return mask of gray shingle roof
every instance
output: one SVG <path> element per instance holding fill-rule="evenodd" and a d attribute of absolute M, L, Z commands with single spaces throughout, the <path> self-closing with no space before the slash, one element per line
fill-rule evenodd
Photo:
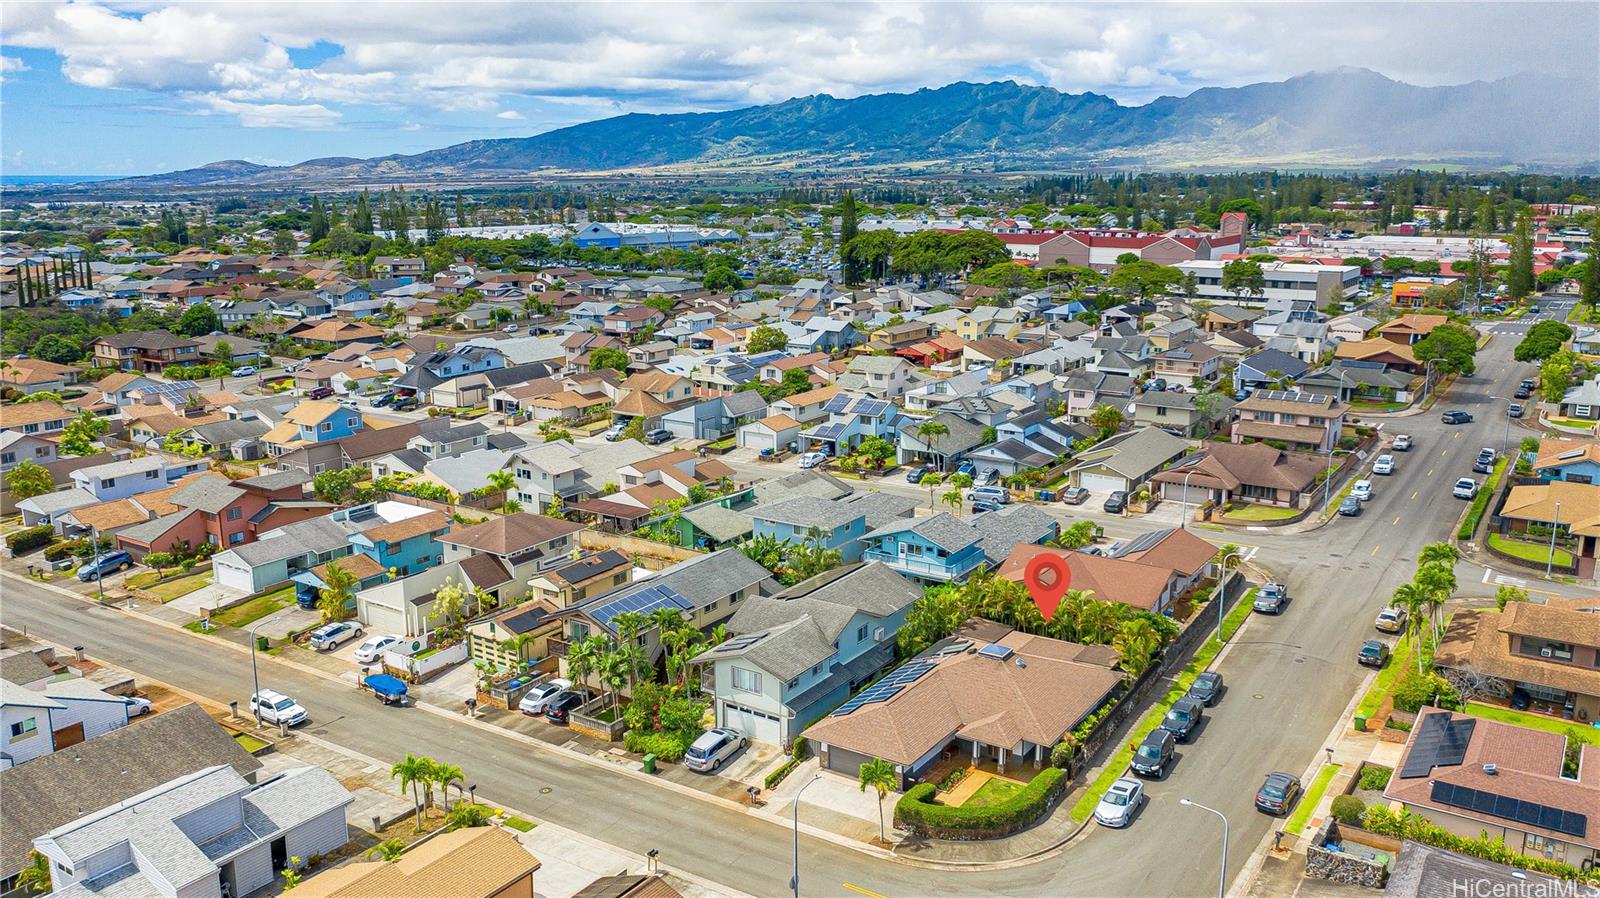
<path fill-rule="evenodd" d="M 151 545 L 154 550 L 165 551 L 166 545 L 157 545 L 161 537 L 182 521 L 193 515 L 201 513 L 199 509 L 191 508 L 182 511 L 152 519 L 132 526 L 119 531 L 119 535 L 140 543 Z"/>
<path fill-rule="evenodd" d="M 969 525 L 958 520 L 948 513 L 941 512 L 931 516 L 895 522 L 867 534 L 863 539 L 909 531 L 919 535 L 949 552 L 956 552 L 979 541 L 980 534 Z"/>
<path fill-rule="evenodd" d="M 701 506 L 684 512 L 683 517 L 718 542 L 726 542 L 750 534 L 753 529 L 753 519 L 749 513 L 733 510 L 714 503 Z"/>
<path fill-rule="evenodd" d="M 329 552 L 349 545 L 349 533 L 329 517 L 321 517 L 293 523 L 269 532 L 256 541 L 229 549 L 246 564 L 256 566 L 298 556 L 308 552 Z M 271 532 L 280 535 L 270 537 Z"/>
<path fill-rule="evenodd" d="M 855 509 L 847 504 L 815 496 L 797 496 L 774 503 L 759 505 L 749 511 L 752 518 L 791 525 L 804 528 L 815 527 L 830 531 L 863 516 L 864 512 Z"/>
<path fill-rule="evenodd" d="M 228 504 L 245 495 L 246 491 L 237 487 L 227 478 L 220 475 L 202 475 L 189 482 L 171 496 L 171 503 L 186 508 L 192 508 L 212 514 L 220 513 Z"/>
<path fill-rule="evenodd" d="M 1056 522 L 1052 516 L 1038 507 L 1030 505 L 1012 505 L 999 510 L 978 515 L 972 521 L 972 527 L 980 534 L 985 554 L 991 563 L 997 565 L 1008 557 L 1014 547 L 1021 544 L 1034 544 L 1055 532 Z"/>
<path fill-rule="evenodd" d="M 795 472 L 780 478 L 759 482 L 754 489 L 755 500 L 760 503 L 774 503 L 791 497 L 804 495 L 837 498 L 850 495 L 852 488 L 833 476 L 821 471 L 809 470 Z"/>
<path fill-rule="evenodd" d="M 921 504 L 918 500 L 895 494 L 876 492 L 866 492 L 851 495 L 838 500 L 856 510 L 866 514 L 866 525 L 869 530 L 884 526 L 898 519 L 911 517 L 913 510 Z"/>

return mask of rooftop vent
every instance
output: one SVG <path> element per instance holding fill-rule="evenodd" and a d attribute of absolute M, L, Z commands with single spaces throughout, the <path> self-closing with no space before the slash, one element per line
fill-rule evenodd
<path fill-rule="evenodd" d="M 1486 775 L 1493 776 L 1497 774 L 1497 765 L 1494 763 L 1485 763 L 1481 768 Z"/>

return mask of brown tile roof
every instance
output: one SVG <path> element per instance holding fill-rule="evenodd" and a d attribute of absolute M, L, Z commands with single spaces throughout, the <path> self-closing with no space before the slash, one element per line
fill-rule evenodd
<path fill-rule="evenodd" d="M 151 516 L 148 510 L 130 499 L 124 499 L 72 510 L 69 515 L 81 525 L 94 528 L 102 532 L 110 532 L 120 528 L 150 520 Z"/>
<path fill-rule="evenodd" d="M 1535 471 L 1546 468 L 1553 468 L 1584 461 L 1600 463 L 1600 442 L 1550 438 L 1539 440 L 1539 446 L 1533 465 Z"/>
<path fill-rule="evenodd" d="M 682 894 L 666 881 L 661 874 L 642 875 L 628 874 L 619 874 L 598 878 L 574 894 L 572 898 L 683 898 Z"/>
<path fill-rule="evenodd" d="M 144 376 L 130 372 L 118 372 L 107 376 L 94 384 L 95 387 L 103 392 L 110 393 L 115 392 L 140 379 Z"/>
<path fill-rule="evenodd" d="M 824 402 L 843 391 L 842 388 L 835 385 L 831 385 L 793 395 L 777 401 L 786 403 L 793 407 L 800 407 Z"/>
<path fill-rule="evenodd" d="M 341 408 L 338 403 L 326 401 L 317 401 L 307 400 L 299 403 L 285 415 L 284 420 L 301 425 L 316 425 Z"/>
<path fill-rule="evenodd" d="M 663 392 L 676 387 L 685 380 L 682 376 L 662 371 L 647 371 L 632 375 L 623 382 L 623 387 L 632 390 L 654 393 Z"/>
<path fill-rule="evenodd" d="M 1564 481 L 1553 481 L 1543 484 L 1513 486 L 1501 511 L 1502 516 L 1537 522 L 1557 522 L 1567 525 L 1572 534 L 1587 536 L 1600 536 L 1600 484 L 1587 484 Z M 1556 508 L 1560 504 L 1559 514 Z"/>
<path fill-rule="evenodd" d="M 309 898 L 492 898 L 540 868 L 540 861 L 527 851 L 512 833 L 497 826 L 460 829 L 430 838 L 392 862 L 378 861 L 350 863 L 307 879 L 297 887 Z"/>
<path fill-rule="evenodd" d="M 998 641 L 1014 651 L 1014 659 L 1000 660 L 973 653 L 959 653 L 938 658 L 933 668 L 886 701 L 866 705 L 846 715 L 826 717 L 806 730 L 806 737 L 857 753 L 910 765 L 957 735 L 1009 748 L 1024 740 L 1040 745 L 1054 745 L 1062 735 L 1102 703 L 1121 680 L 1121 674 L 1103 665 L 1080 660 L 1083 646 L 1012 631 Z"/>
<path fill-rule="evenodd" d="M 1393 355 L 1410 364 L 1417 364 L 1417 359 L 1411 346 L 1380 337 L 1359 341 L 1343 341 L 1338 343 L 1335 352 L 1336 358 L 1363 360 L 1387 353 Z"/>
<path fill-rule="evenodd" d="M 473 555 L 460 561 L 459 565 L 464 575 L 475 588 L 489 589 L 510 581 L 511 574 L 495 555 Z"/>
<path fill-rule="evenodd" d="M 380 341 L 385 334 L 382 330 L 369 325 L 353 322 L 326 320 L 293 332 L 291 336 L 296 339 L 313 340 L 328 342 Z"/>
<path fill-rule="evenodd" d="M 1299 394 L 1304 401 L 1270 398 L 1263 393 L 1273 391 L 1258 391 L 1234 407 L 1241 411 L 1258 411 L 1297 415 L 1307 415 L 1325 417 L 1335 415 L 1344 410 L 1344 406 L 1339 403 L 1330 395 L 1308 394 Z"/>
<path fill-rule="evenodd" d="M 18 428 L 30 424 L 38 424 L 50 421 L 73 418 L 75 414 L 67 410 L 55 401 L 41 401 L 0 406 L 0 427 L 9 428 Z"/>
<path fill-rule="evenodd" d="M 1219 550 L 1215 545 L 1182 528 L 1173 528 L 1154 545 L 1147 549 L 1117 556 L 1119 560 L 1127 560 L 1167 570 L 1173 570 L 1188 575 L 1196 573 L 1212 562 Z"/>
<path fill-rule="evenodd" d="M 440 541 L 498 555 L 512 555 L 583 529 L 583 524 L 522 512 L 500 516 L 487 522 L 452 531 L 442 537 Z"/>
<path fill-rule="evenodd" d="M 1378 333 L 1385 334 L 1409 335 L 1414 334 L 1427 334 L 1439 326 L 1449 322 L 1446 315 L 1412 313 L 1399 316 L 1378 328 Z"/>
<path fill-rule="evenodd" d="M 0 375 L 6 383 L 25 385 L 37 383 L 45 383 L 65 379 L 76 373 L 78 369 L 71 366 L 62 365 L 39 359 L 29 359 L 15 358 L 6 361 L 8 366 Z"/>
<path fill-rule="evenodd" d="M 1175 570 L 1130 560 L 1088 555 L 1083 553 L 1029 544 L 1018 544 L 995 573 L 999 576 L 1021 582 L 1026 564 L 1039 554 L 1050 553 L 1064 560 L 1071 571 L 1070 589 L 1092 592 L 1094 598 L 1101 601 L 1115 601 L 1143 610 L 1154 610 L 1173 577 Z"/>
<path fill-rule="evenodd" d="M 1505 613 L 1489 609 L 1465 609 L 1455 613 L 1435 653 L 1435 665 L 1444 668 L 1470 669 L 1479 673 L 1517 682 L 1525 682 L 1592 695 L 1600 694 L 1600 671 L 1582 666 L 1512 654 L 1510 634 L 1502 629 L 1509 615 L 1522 613 L 1523 607 L 1544 608 L 1530 603 L 1509 603 Z M 1536 628 L 1532 615 L 1512 625 L 1539 636 L 1566 639 L 1561 625 L 1582 618 L 1600 618 L 1595 612 L 1556 608 L 1540 611 Z M 1585 620 L 1584 626 L 1593 628 L 1594 623 Z M 1600 644 L 1600 640 L 1591 640 L 1588 645 Z M 1575 642 L 1585 641 L 1574 637 Z"/>
<path fill-rule="evenodd" d="M 328 567 L 336 563 L 341 570 L 352 576 L 358 581 L 383 574 L 385 570 L 379 562 L 364 554 L 356 553 L 313 567 L 312 571 L 318 578 L 326 580 Z"/>
<path fill-rule="evenodd" d="M 440 529 L 448 526 L 449 519 L 443 512 L 430 511 L 423 514 L 368 529 L 362 532 L 364 536 L 375 542 L 396 543 Z"/>
<path fill-rule="evenodd" d="M 1261 439 L 1270 439 L 1288 442 L 1311 443 L 1320 443 L 1325 434 L 1324 428 L 1311 425 L 1297 425 L 1275 424 L 1260 421 L 1242 420 L 1234 423 L 1233 431 L 1236 435 Z"/>
<path fill-rule="evenodd" d="M 1308 488 L 1324 468 L 1323 463 L 1311 456 L 1280 450 L 1263 443 L 1247 444 L 1211 443 L 1205 445 L 1195 457 L 1196 461 L 1162 471 L 1151 478 L 1155 482 L 1181 484 L 1187 481 L 1191 486 L 1237 492 L 1244 484 L 1302 491 Z M 1320 428 L 1308 428 L 1319 434 Z"/>
<path fill-rule="evenodd" d="M 635 389 L 626 394 L 614 404 L 613 411 L 621 414 L 637 416 L 652 417 L 668 413 L 674 410 L 675 406 L 662 402 L 647 392 Z"/>
<path fill-rule="evenodd" d="M 985 337 L 968 342 L 963 349 L 970 350 L 985 357 L 996 360 L 1003 359 L 1014 359 L 1029 352 L 1029 348 L 1023 344 L 1001 337 Z"/>
<path fill-rule="evenodd" d="M 770 429 L 779 432 L 799 427 L 800 424 L 787 415 L 781 414 L 773 414 L 757 422 Z"/>

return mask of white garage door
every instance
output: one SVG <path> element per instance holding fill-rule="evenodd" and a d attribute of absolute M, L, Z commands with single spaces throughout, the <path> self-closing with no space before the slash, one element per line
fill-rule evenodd
<path fill-rule="evenodd" d="M 359 616 L 367 630 L 375 634 L 391 634 L 404 635 L 406 631 L 405 619 L 399 610 L 368 602 L 360 602 L 358 596 Z"/>
<path fill-rule="evenodd" d="M 1121 477 L 1086 472 L 1080 476 L 1080 485 L 1091 492 L 1100 493 L 1106 493 L 1127 489 L 1126 480 Z"/>
<path fill-rule="evenodd" d="M 781 744 L 780 724 L 776 717 L 729 703 L 724 703 L 722 726 L 730 728 L 742 733 L 754 740 L 766 742 L 770 744 Z"/>

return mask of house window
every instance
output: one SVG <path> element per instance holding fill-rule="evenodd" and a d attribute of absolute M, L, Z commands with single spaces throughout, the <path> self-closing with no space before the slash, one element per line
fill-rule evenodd
<path fill-rule="evenodd" d="M 10 735 L 13 740 L 19 740 L 28 738 L 36 735 L 37 731 L 36 718 L 31 717 L 24 720 L 13 722 L 10 727 Z M 759 676 L 757 679 L 759 684 Z"/>
<path fill-rule="evenodd" d="M 359 426 L 359 420 L 355 417 L 347 417 L 347 426 L 354 428 Z"/>
<path fill-rule="evenodd" d="M 159 476 L 160 472 L 155 470 L 145 472 L 146 479 L 155 479 Z"/>
<path fill-rule="evenodd" d="M 324 472 L 326 466 L 322 464 L 318 464 L 313 466 L 313 473 L 318 474 Z"/>
<path fill-rule="evenodd" d="M 734 688 L 743 691 L 755 693 L 760 693 L 762 686 L 762 678 L 760 673 L 733 666 L 732 671 L 732 681 Z"/>
<path fill-rule="evenodd" d="M 868 634 L 869 626 L 864 624 L 859 626 L 856 635 L 857 641 L 866 641 Z"/>
<path fill-rule="evenodd" d="M 1571 643 L 1559 642 L 1546 639 L 1522 637 L 1520 643 L 1520 653 L 1524 655 L 1569 662 L 1573 659 L 1573 647 Z"/>
<path fill-rule="evenodd" d="M 238 507 L 230 507 L 227 512 L 226 519 L 232 521 L 240 519 L 242 515 L 242 509 Z"/>
<path fill-rule="evenodd" d="M 104 478 L 101 483 L 102 488 L 110 488 L 114 487 L 116 482 L 115 478 Z"/>
<path fill-rule="evenodd" d="M 332 423 L 324 421 L 320 424 L 318 429 L 322 432 L 331 432 L 332 428 Z"/>
<path fill-rule="evenodd" d="M 236 545 L 241 544 L 244 540 L 245 534 L 241 531 L 230 534 L 229 539 L 229 545 Z"/>
<path fill-rule="evenodd" d="M 0 454 L 0 463 L 11 464 L 15 462 L 15 457 L 14 453 L 7 453 Z"/>
<path fill-rule="evenodd" d="M 1575 405 L 1574 410 L 1575 416 L 1585 418 L 1590 417 L 1592 410 L 1591 406 L 1585 405 Z"/>

